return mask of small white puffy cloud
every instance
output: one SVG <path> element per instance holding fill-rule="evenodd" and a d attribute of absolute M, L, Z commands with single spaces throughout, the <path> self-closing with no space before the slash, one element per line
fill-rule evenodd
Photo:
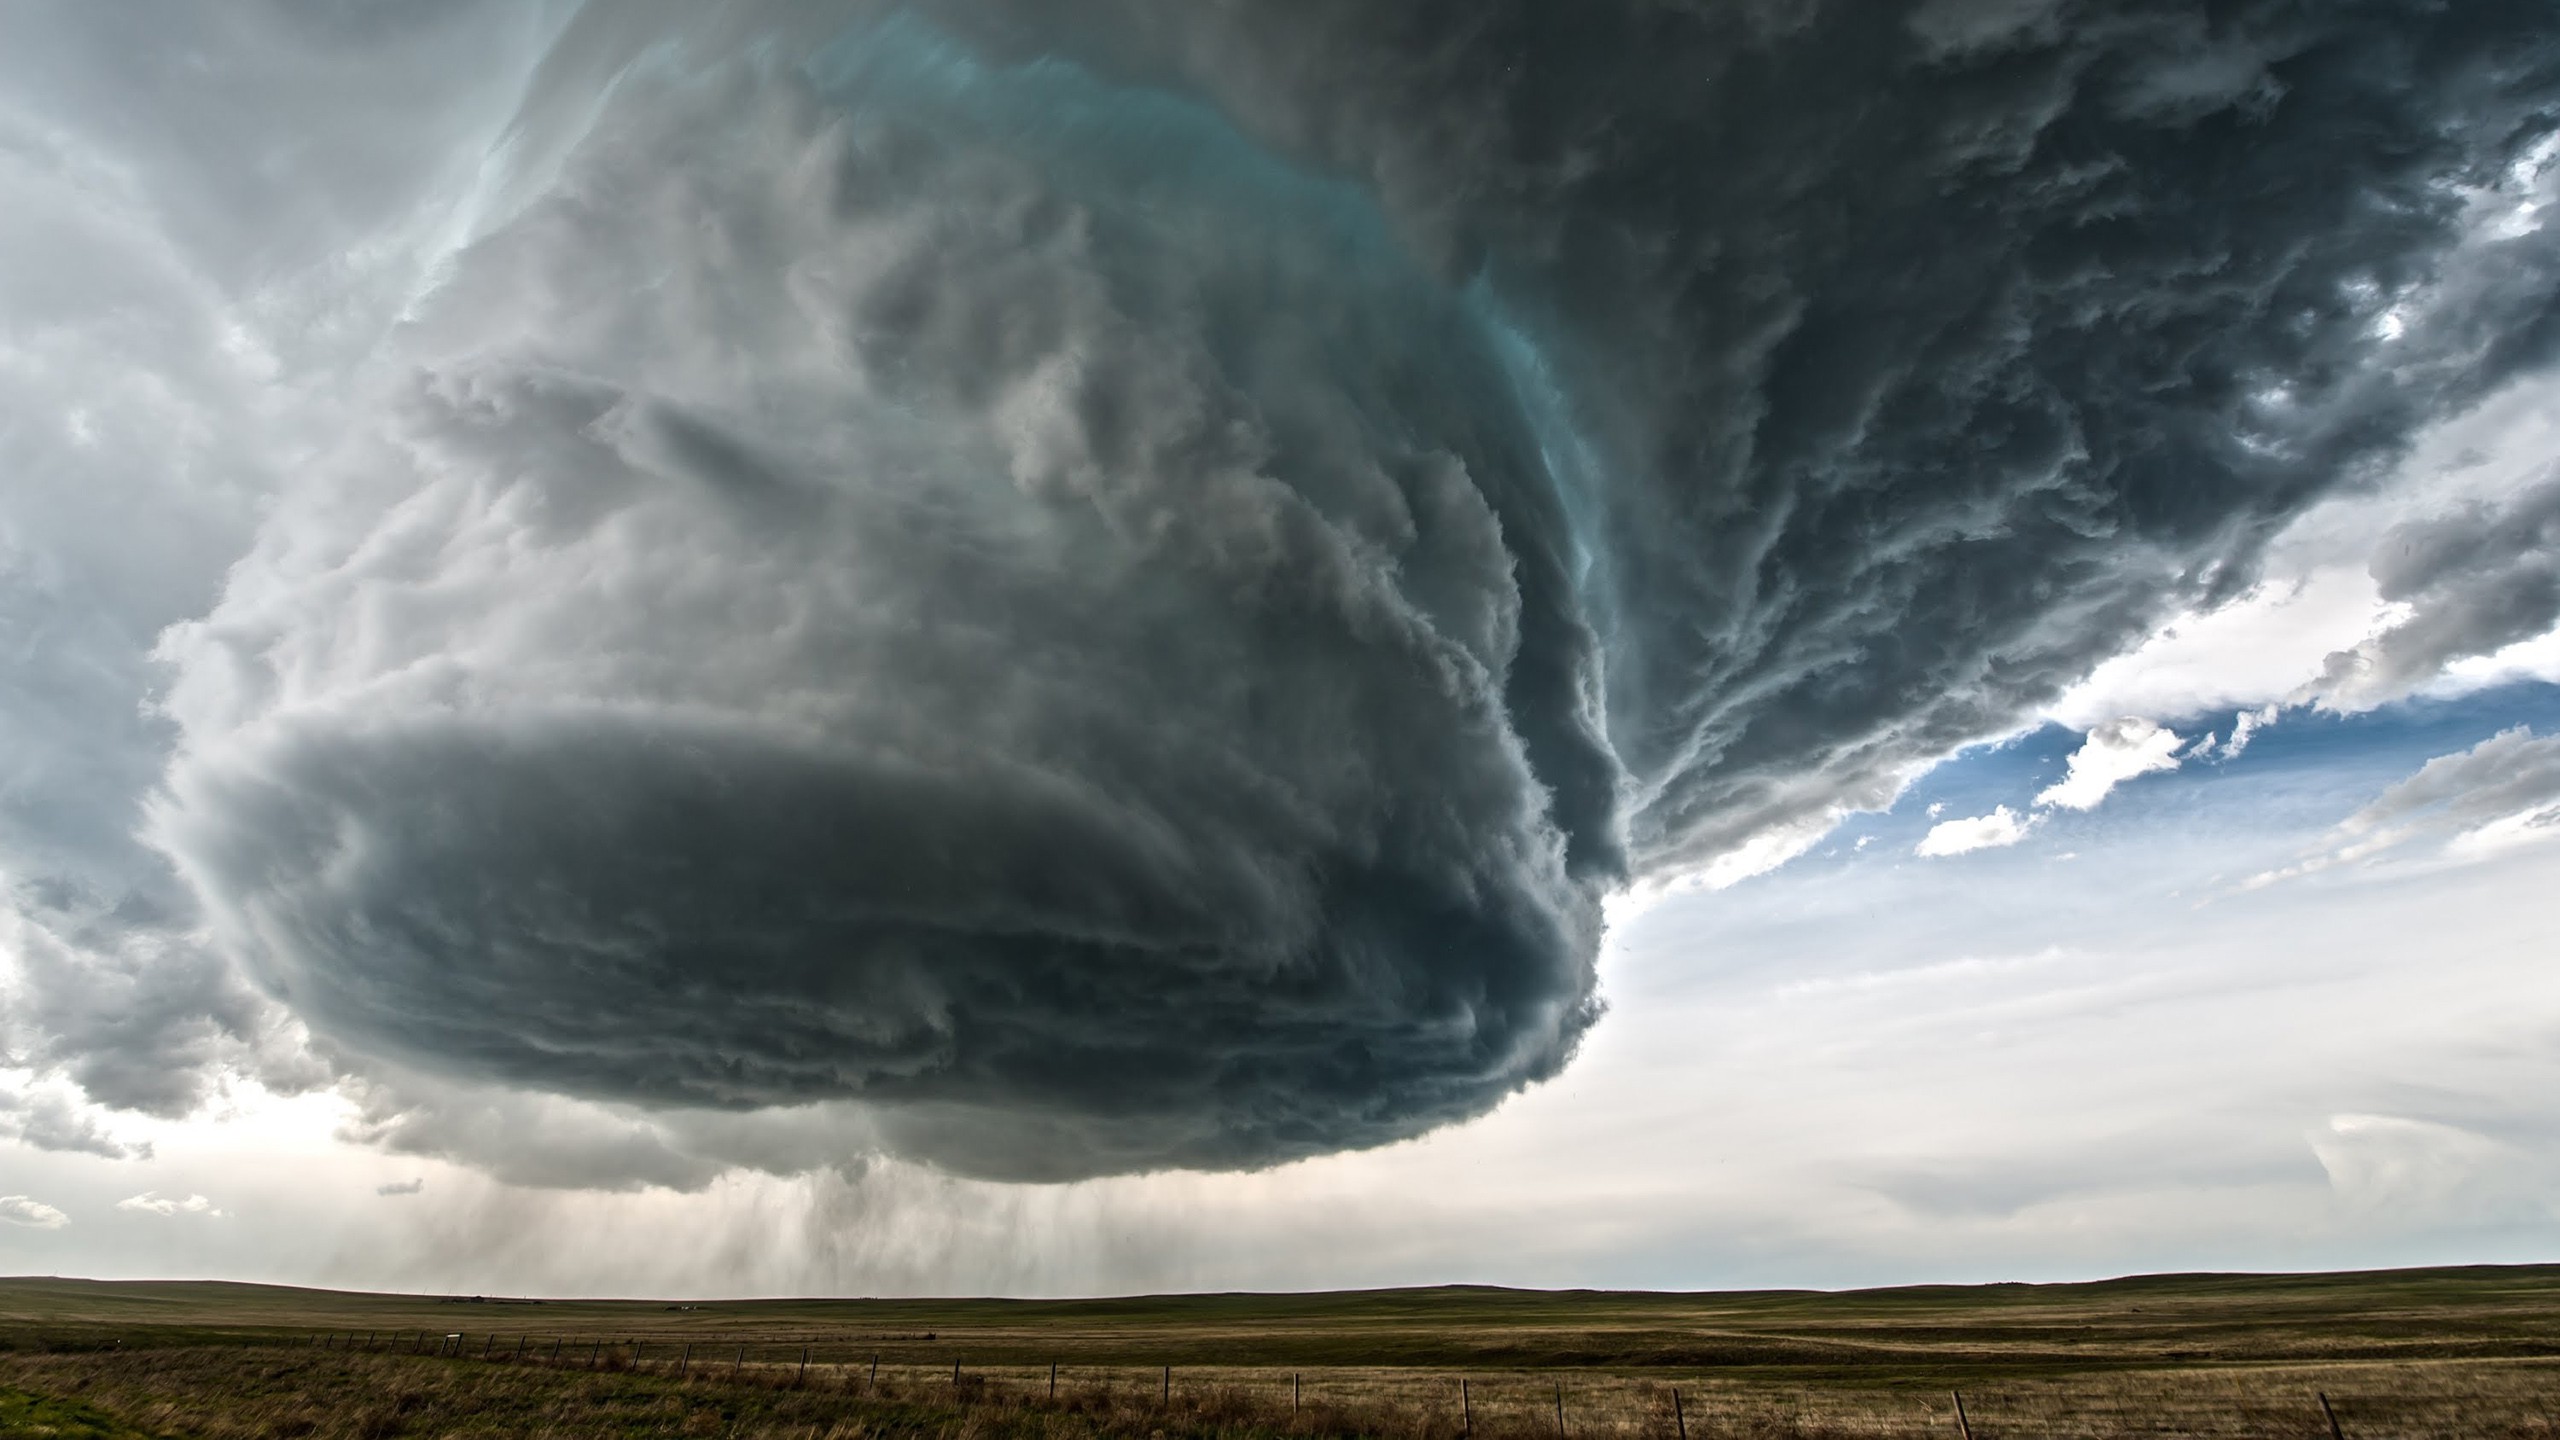
<path fill-rule="evenodd" d="M 2012 846 L 2025 839 L 2037 823 L 2036 817 L 2019 815 L 2003 805 L 1989 815 L 1945 821 L 1933 827 L 1916 847 L 1915 854 L 1925 857 L 1949 857 L 1981 850 Z"/>
<path fill-rule="evenodd" d="M 424 1186 L 423 1176 L 403 1182 L 387 1183 L 376 1187 L 376 1195 L 385 1197 L 408 1196 L 420 1194 Z"/>
<path fill-rule="evenodd" d="M 2256 733 L 2274 723 L 2281 713 L 2281 706 L 2271 703 L 2257 710 L 2241 712 L 2236 718 L 2232 735 L 2217 749 L 2219 757 L 2226 760 L 2237 758 L 2248 748 Z"/>
<path fill-rule="evenodd" d="M 30 1228 L 50 1230 L 63 1228 L 70 1223 L 68 1216 L 58 1208 L 23 1195 L 0 1196 L 0 1222 Z"/>
<path fill-rule="evenodd" d="M 2246 747 L 2255 730 L 2274 718 L 2275 706 L 2240 716 L 2228 745 L 2218 747 L 2212 734 L 2200 735 L 2192 746 L 2180 735 L 2146 718 L 2126 717 L 2092 726 L 2069 761 L 2065 778 L 2036 795 L 2033 808 L 2022 814 L 2002 805 L 1989 814 L 1942 821 L 1929 830 L 1913 852 L 1921 857 L 1946 857 L 2020 844 L 2055 807 L 2083 811 L 2095 808 L 2123 782 L 2144 774 L 2176 769 L 2190 756 L 2236 755 Z M 1943 803 L 1929 807 L 1929 817 L 1935 821 L 1945 809 Z"/>
<path fill-rule="evenodd" d="M 2178 753 L 2185 742 L 2177 734 L 2147 719 L 2126 717 L 2090 728 L 2081 748 L 2070 757 L 2066 778 L 2037 795 L 2036 804 L 2084 811 L 2095 808 L 2121 783 L 2144 774 L 2175 769 L 2181 764 Z"/>
<path fill-rule="evenodd" d="M 2273 703 L 2239 713 L 2227 742 L 2208 731 L 2189 739 L 2149 719 L 2129 716 L 2090 726 L 2079 749 L 2069 757 L 2066 777 L 2036 794 L 2032 807 L 2022 814 L 2001 806 L 1988 815 L 1945 821 L 1934 826 L 1915 849 L 1916 855 L 1939 858 L 2021 843 L 2053 809 L 2092 810 L 2120 785 L 2141 775 L 2179 769 L 2187 759 L 2233 759 L 2245 751 L 2258 732 L 2278 719 L 2282 707 Z M 1928 817 L 1936 821 L 1946 808 L 1943 802 L 1929 806 Z"/>
<path fill-rule="evenodd" d="M 182 1214 L 202 1215 L 218 1217 L 224 1214 L 206 1197 L 195 1193 L 182 1199 L 163 1197 L 154 1192 L 145 1192 L 118 1202 L 116 1208 L 121 1211 L 150 1214 L 163 1217 L 172 1217 Z"/>

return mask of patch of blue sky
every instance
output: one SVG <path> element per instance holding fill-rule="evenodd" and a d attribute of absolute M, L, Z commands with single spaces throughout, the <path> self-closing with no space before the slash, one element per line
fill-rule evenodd
<path fill-rule="evenodd" d="M 2560 733 L 2560 685 L 2522 681 L 2459 696 L 2410 698 L 2364 713 L 2340 714 L 2303 707 L 2285 711 L 2276 723 L 2259 727 L 2240 756 L 2192 754 L 2177 769 L 2127 780 L 2093 811 L 2052 811 L 2021 849 L 2072 850 L 2118 835 L 2144 840 L 2158 824 L 2207 824 L 2214 835 L 2250 832 L 2293 834 L 2331 826 L 2430 759 L 2464 750 L 2519 724 L 2544 734 Z M 2022 816 L 2035 808 L 2036 795 L 2063 778 L 2083 735 L 2049 723 L 2001 742 L 1960 752 L 1918 779 L 1887 814 L 1856 816 L 1799 865 L 1872 862 L 1883 854 L 1907 853 L 1941 819 L 1987 814 L 2004 805 Z M 2234 728 L 2234 713 L 2225 711 L 2165 722 L 2189 745 L 2208 735 L 2227 744 Z M 1995 851 L 1947 860 L 1986 862 Z"/>
<path fill-rule="evenodd" d="M 2418 697 L 2358 715 L 2289 710 L 2235 758 L 2190 758 L 2177 770 L 2134 777 L 2089 811 L 2036 807 L 2035 796 L 2061 778 L 2082 736 L 2054 725 L 1957 755 L 1914 783 L 1889 814 L 1856 817 L 1804 858 L 1724 891 L 1676 896 L 1621 927 L 1613 939 L 1609 986 L 1616 1004 L 1639 1004 L 1824 976 L 1935 966 L 1966 955 L 2024 955 L 2182 937 L 2209 913 L 2246 930 L 2316 898 L 2300 883 L 2248 891 L 2248 878 L 2298 862 L 2342 821 L 2434 757 L 2459 752 L 2517 725 L 2560 734 L 2560 686 L 2530 681 L 2453 697 Z M 1990 814 L 2001 805 L 2033 825 L 2021 843 L 1940 858 L 1915 855 L 1917 843 L 1941 820 Z M 2209 728 L 2193 721 L 2172 727 L 2191 741 Z M 2231 715 L 2210 728 L 2227 740 Z M 2320 884 L 2355 883 L 2350 877 L 2321 877 Z"/>

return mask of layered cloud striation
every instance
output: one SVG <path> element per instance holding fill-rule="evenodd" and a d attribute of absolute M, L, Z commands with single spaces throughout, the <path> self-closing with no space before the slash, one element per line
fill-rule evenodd
<path fill-rule="evenodd" d="M 217 606 L 162 639 L 174 749 L 148 823 L 216 943 L 344 1060 L 640 1107 L 740 1110 L 857 1101 L 893 1147 L 972 1174 L 1041 1179 L 1168 1166 L 1251 1166 L 1404 1138 L 1481 1112 L 1564 1065 L 1595 1016 L 1602 901 L 1888 797 L 1915 765 L 2015 722 L 2178 607 L 2236 592 L 2265 536 L 2309 502 L 2387 466 L 2412 431 L 2550 356 L 2560 248 L 2518 209 L 2545 192 L 2560 103 L 2560 25 L 2538 4 L 1446 3 L 948 3 L 599 8 L 566 22 L 474 190 L 469 231 L 359 378 L 323 399 L 331 440 L 281 490 Z"/>
<path fill-rule="evenodd" d="M 1485 318 L 1406 259 L 1359 190 L 1275 163 L 1199 105 L 1106 87 L 1071 67 L 992 70 L 914 23 L 888 23 L 785 70 L 760 61 L 626 81 L 543 196 L 464 254 L 414 327 L 419 369 L 330 488 L 329 512 L 245 571 L 220 611 L 174 638 L 187 743 L 160 824 L 233 949 L 322 1033 L 417 1066 L 650 1104 L 749 1107 L 858 1096 L 891 1107 L 912 1147 L 968 1169 L 1035 1176 L 1150 1163 L 1245 1164 L 1390 1139 L 1472 1113 L 1561 1063 L 1591 1016 L 1599 884 L 1555 820 L 1545 773 L 1599 768 L 1588 730 L 1526 737 L 1514 713 L 1572 706 L 1520 658 L 1587 679 L 1596 663 L 1558 558 L 1533 542 L 1560 529 L 1555 499 Z"/>

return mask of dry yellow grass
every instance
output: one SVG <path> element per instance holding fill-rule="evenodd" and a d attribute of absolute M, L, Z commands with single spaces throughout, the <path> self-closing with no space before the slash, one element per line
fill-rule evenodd
<path fill-rule="evenodd" d="M 1456 1378 L 1391 1369 L 1298 1371 L 1298 1405 L 1291 1406 L 1291 1373 L 1243 1367 L 1176 1375 L 1168 1398 L 1162 1373 L 1120 1369 L 1063 1375 L 1053 1400 L 1045 1369 L 951 1374 L 910 1367 L 827 1366 L 695 1364 L 679 1379 L 672 1358 L 634 1368 L 617 1356 L 600 1364 L 351 1352 L 264 1345 L 0 1355 L 0 1387 L 77 1402 L 144 1433 L 218 1440 L 361 1440 L 434 1435 L 817 1437 L 930 1436 L 968 1440 L 1382 1435 L 1428 1440 L 1478 1440 L 1556 1440 L 1559 1390 L 1567 1440 L 1617 1440 L 1735 1437 L 1955 1436 L 1951 1398 L 1907 1384 L 1797 1383 L 1691 1377 L 1682 1381 L 1578 1372 L 1468 1374 L 1464 1411 Z M 2316 1395 L 2329 1393 L 2349 1436 L 2560 1440 L 2560 1362 L 2462 1361 L 2401 1364 L 2147 1370 L 1975 1385 L 1964 1394 L 1976 1440 L 2142 1436 L 2327 1437 Z"/>
<path fill-rule="evenodd" d="M 1299 1296 L 1199 1296 L 1068 1302 L 985 1301 L 493 1304 L 221 1286 L 103 1286 L 74 1282 L 0 1281 L 0 1388 L 76 1403 L 143 1433 L 219 1440 L 446 1435 L 950 1436 L 969 1440 L 1379 1435 L 1431 1440 L 1558 1440 L 1586 1440 L 1748 1437 L 1956 1436 L 1950 1390 L 1962 1389 L 1976 1440 L 2137 1436 L 2328 1437 L 2324 1392 L 2353 1440 L 2430 1436 L 2560 1440 L 2560 1270 L 2520 1268 L 2299 1277 L 2157 1277 L 2096 1285 L 1684 1296 L 1457 1290 Z"/>

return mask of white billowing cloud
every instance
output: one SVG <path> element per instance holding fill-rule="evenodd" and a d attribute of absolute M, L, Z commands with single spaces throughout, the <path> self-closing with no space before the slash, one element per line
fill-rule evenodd
<path fill-rule="evenodd" d="M 1945 821 L 1934 826 L 1916 847 L 1915 853 L 1924 857 L 1951 857 L 1981 850 L 2013 846 L 2024 840 L 2037 823 L 2037 816 L 2020 816 L 2003 805 L 1989 815 Z"/>
<path fill-rule="evenodd" d="M 2294 574 L 2286 563 L 2302 564 L 2302 558 L 2280 547 L 2271 578 L 2219 609 L 2178 617 L 2137 648 L 2104 663 L 2045 712 L 2047 719 L 2083 732 L 2116 717 L 2133 714 L 2175 717 L 2255 707 L 2295 695 L 2318 680 L 2329 653 L 2358 644 L 2389 616 L 2360 555 L 2346 561 L 2322 556 L 2316 568 Z"/>
<path fill-rule="evenodd" d="M 2202 735 L 2190 750 L 2187 740 L 2155 722 L 2137 717 L 2122 718 L 2091 726 L 2081 747 L 2069 758 L 2066 778 L 2037 794 L 2034 809 L 2022 814 L 2002 805 L 1986 815 L 1942 821 L 1930 828 L 1913 853 L 1935 859 L 2020 844 L 2054 808 L 2092 810 L 2125 781 L 2144 774 L 2177 769 L 2189 755 L 2240 754 L 2256 729 L 2273 718 L 2273 708 L 2240 716 L 2229 745 L 2217 748 L 2213 735 Z M 1928 809 L 1933 820 L 1944 811 L 1943 801 Z"/>
<path fill-rule="evenodd" d="M 2179 768 L 2179 752 L 2185 742 L 2180 736 L 2151 721 L 2128 716 L 2090 729 L 2081 748 L 2070 757 L 2066 778 L 2037 795 L 2037 804 L 2085 811 L 2095 808 L 2119 785 L 2141 775 Z"/>
<path fill-rule="evenodd" d="M 2392 1115 L 2349 1113 L 2336 1115 L 2307 1139 L 2340 1204 L 2357 1211 L 2390 1213 L 2399 1217 L 2456 1224 L 2516 1218 L 2547 1218 L 2553 1213 L 2551 1164 L 2522 1146 L 2454 1124 Z"/>
<path fill-rule="evenodd" d="M 2227 760 L 2237 758 L 2245 752 L 2257 732 L 2276 722 L 2281 713 L 2281 707 L 2272 703 L 2253 711 L 2243 711 L 2235 719 L 2233 731 L 2228 739 L 2220 745 L 2217 752 L 2220 758 Z"/>
<path fill-rule="evenodd" d="M 192 1194 L 182 1199 L 168 1198 L 148 1191 L 117 1202 L 116 1208 L 121 1211 L 171 1217 L 183 1214 L 219 1217 L 224 1213 L 202 1194 Z"/>
<path fill-rule="evenodd" d="M 50 1230 L 65 1228 L 70 1222 L 68 1216 L 58 1208 L 24 1195 L 0 1196 L 0 1222 L 29 1228 Z"/>
<path fill-rule="evenodd" d="M 2538 374 L 2512 384 L 2477 408 L 2428 428 L 2390 479 L 2373 491 L 2327 500 L 2296 519 L 2269 547 L 2258 583 L 2218 608 L 2176 616 L 2141 646 L 2102 664 L 2045 712 L 2048 719 L 2081 731 L 2122 714 L 2178 717 L 2282 703 L 2361 711 L 2411 692 L 2466 691 L 2518 679 L 2560 680 L 2560 642 L 2536 615 L 2549 608 L 2549 460 L 2560 451 L 2560 379 Z"/>

